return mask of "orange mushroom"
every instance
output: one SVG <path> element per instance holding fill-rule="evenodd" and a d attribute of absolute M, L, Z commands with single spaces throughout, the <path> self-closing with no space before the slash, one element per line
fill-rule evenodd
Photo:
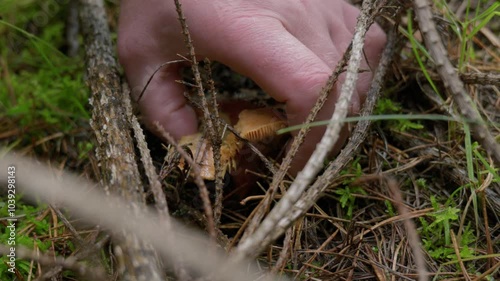
<path fill-rule="evenodd" d="M 243 138 L 254 144 L 265 142 L 272 142 L 276 135 L 276 131 L 287 126 L 286 122 L 277 111 L 269 108 L 260 108 L 258 109 L 246 109 L 241 111 L 238 116 L 238 120 L 234 127 L 235 131 Z M 200 176 L 205 180 L 214 180 L 216 175 L 214 164 L 214 159 L 213 150 L 208 140 L 202 138 L 200 133 L 192 135 L 186 136 L 181 139 L 179 144 L 188 148 L 191 152 L 195 161 L 200 167 Z M 236 160 L 239 153 L 243 146 L 243 142 L 230 132 L 227 132 L 223 139 L 221 147 L 221 165 L 224 172 L 234 170 L 237 166 Z M 185 165 L 184 161 L 180 161 L 179 168 L 184 169 Z"/>

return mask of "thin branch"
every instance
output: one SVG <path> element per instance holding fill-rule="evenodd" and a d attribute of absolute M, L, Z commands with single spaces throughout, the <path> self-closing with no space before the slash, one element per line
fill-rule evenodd
<path fill-rule="evenodd" d="M 281 225 L 277 224 L 293 209 L 294 204 L 298 201 L 307 187 L 313 180 L 322 167 L 322 163 L 331 149 L 338 139 L 343 124 L 342 120 L 347 116 L 350 100 L 354 92 L 357 80 L 359 68 L 363 53 L 364 42 L 364 38 L 369 26 L 373 21 L 372 12 L 372 1 L 364 1 L 358 21 L 352 44 L 352 51 L 347 68 L 347 72 L 345 82 L 343 86 L 333 114 L 331 118 L 332 122 L 328 125 L 325 133 L 303 170 L 299 173 L 287 192 L 255 231 L 247 239 L 242 241 L 239 245 L 236 252 L 236 257 L 241 258 L 247 256 L 255 256 L 273 240 L 269 235 L 273 233 L 278 229 L 282 233 L 290 224 Z"/>
<path fill-rule="evenodd" d="M 500 146 L 490 132 L 473 104 L 471 98 L 464 88 L 464 84 L 460 79 L 457 71 L 448 59 L 448 55 L 436 27 L 433 17 L 431 5 L 428 0 L 414 0 L 414 6 L 415 12 L 422 32 L 425 40 L 425 44 L 432 58 L 436 65 L 437 70 L 445 86 L 450 92 L 452 97 L 455 102 L 460 113 L 465 119 L 463 122 L 468 122 L 474 136 L 484 148 L 495 160 L 498 165 L 500 165 Z"/>
<path fill-rule="evenodd" d="M 319 199 L 326 189 L 330 187 L 336 177 L 340 172 L 352 159 L 360 145 L 366 138 L 371 121 L 367 118 L 358 122 L 351 136 L 350 140 L 335 160 L 330 163 L 324 172 L 307 191 L 305 195 L 295 203 L 294 209 L 281 219 L 278 224 L 284 228 L 288 227 L 293 222 L 305 214 L 308 209 Z M 373 79 L 371 87 L 368 93 L 367 99 L 361 112 L 361 116 L 367 116 L 371 115 L 378 99 L 385 75 L 390 64 L 394 56 L 396 41 L 396 33 L 393 29 L 388 35 L 388 41 L 383 53 L 378 67 Z M 277 227 L 269 236 L 269 242 L 282 234 L 282 228 Z"/>
<path fill-rule="evenodd" d="M 155 204 L 158 211 L 161 216 L 166 220 L 164 220 L 167 225 L 170 218 L 165 194 L 163 191 L 160 181 L 152 160 L 150 151 L 148 148 L 142 128 L 141 128 L 136 116 L 132 112 L 132 108 L 129 102 L 126 106 L 127 115 L 131 117 L 131 124 L 140 154 L 142 163 L 144 167 L 145 173 L 148 179 L 151 192 L 152 192 L 155 200 Z M 124 90 L 125 95 L 129 96 L 128 90 Z"/>
<path fill-rule="evenodd" d="M 282 162 L 278 170 L 275 174 L 264 199 L 259 204 L 246 230 L 242 240 L 246 239 L 249 235 L 253 234 L 255 230 L 259 225 L 263 217 L 268 211 L 278 189 L 278 187 L 282 182 L 287 173 L 292 161 L 299 149 L 310 129 L 308 125 L 316 119 L 317 114 L 322 108 L 339 77 L 347 64 L 352 44 L 349 46 L 338 63 L 335 69 L 322 89 L 314 107 L 296 136 L 295 136 L 288 152 Z"/>
<path fill-rule="evenodd" d="M 460 77 L 464 83 L 469 84 L 473 84 L 490 85 L 500 87 L 500 73 L 496 72 L 477 73 L 471 72 L 467 72 L 469 73 L 460 73 Z"/>
<path fill-rule="evenodd" d="M 217 130 L 217 127 L 213 125 L 217 120 L 212 118 L 209 106 L 205 96 L 201 75 L 199 69 L 194 47 L 185 17 L 179 0 L 174 0 L 179 21 L 181 25 L 183 34 L 185 39 L 185 43 L 188 50 L 191 63 L 191 67 L 195 80 L 196 87 L 198 95 L 201 100 L 203 113 L 204 113 L 204 119 L 208 128 L 210 139 L 213 149 L 214 155 L 220 155 L 220 149 L 222 138 Z M 222 184 L 218 184 L 216 188 L 214 211 L 214 221 L 216 226 L 219 226 L 222 210 L 222 205 L 223 193 Z M 220 161 L 214 161 L 214 164 L 216 171 L 221 171 L 221 165 Z M 217 108 L 213 108 L 212 110 L 217 110 Z"/>
<path fill-rule="evenodd" d="M 92 110 L 92 118 L 90 123 L 96 138 L 96 153 L 99 163 L 101 180 L 107 194 L 114 193 L 128 199 L 131 210 L 138 210 L 145 207 L 145 199 L 144 192 L 137 163 L 135 159 L 133 141 L 130 132 L 130 116 L 126 109 L 130 104 L 130 97 L 122 93 L 118 71 L 118 67 L 114 54 L 114 50 L 102 0 L 81 0 L 80 5 L 80 13 L 81 29 L 85 43 L 87 77 L 91 94 L 90 103 Z M 125 251 L 124 260 L 127 265 L 125 274 L 120 277 L 124 280 L 142 279 L 153 280 L 162 280 L 164 275 L 159 266 L 159 262 L 153 249 L 141 241 L 131 232 L 122 231 L 115 240 L 116 245 L 121 245 Z"/>
<path fill-rule="evenodd" d="M 215 191 L 216 189 L 214 209 L 215 217 L 220 216 L 222 213 L 223 203 L 222 205 L 223 197 L 223 191 L 224 183 L 225 169 L 222 169 L 221 153 L 222 139 L 224 138 L 224 134 L 221 129 L 221 119 L 219 115 L 218 108 L 215 85 L 214 81 L 212 77 L 211 65 L 210 61 L 207 57 L 204 61 L 205 63 L 205 69 L 207 76 L 208 91 L 210 94 L 211 107 L 213 110 L 213 114 L 212 119 L 214 127 L 214 131 L 216 134 L 215 138 L 212 141 L 212 145 L 214 160 L 214 167 L 216 172 L 215 177 Z"/>

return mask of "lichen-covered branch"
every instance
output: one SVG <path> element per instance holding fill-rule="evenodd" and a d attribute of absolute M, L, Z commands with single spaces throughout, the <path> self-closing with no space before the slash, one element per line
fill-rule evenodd
<path fill-rule="evenodd" d="M 131 135 L 130 117 L 126 111 L 126 103 L 130 103 L 129 97 L 124 95 L 122 91 L 112 44 L 102 0 L 80 0 L 80 18 L 85 47 L 88 85 L 91 92 L 90 102 L 92 110 L 92 116 L 91 125 L 96 137 L 96 155 L 99 162 L 101 183 L 106 189 L 107 194 L 113 193 L 118 194 L 130 203 L 131 210 L 137 210 L 145 206 L 145 199 L 139 172 L 134 153 L 133 141 Z M 124 280 L 162 280 L 160 267 L 153 250 L 139 241 L 133 233 L 122 232 L 119 236 L 117 246 L 124 250 L 124 256 L 126 273 L 122 276 Z"/>

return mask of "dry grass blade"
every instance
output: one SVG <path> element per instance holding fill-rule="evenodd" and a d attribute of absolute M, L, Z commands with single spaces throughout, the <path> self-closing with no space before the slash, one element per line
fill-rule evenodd
<path fill-rule="evenodd" d="M 408 236 L 408 240 L 413 252 L 413 255 L 415 259 L 415 264 L 417 268 L 418 276 L 418 280 L 423 281 L 429 280 L 428 273 L 426 267 L 426 261 L 421 249 L 421 242 L 418 236 L 417 228 L 413 222 L 410 218 L 406 218 L 404 221 L 406 232 Z M 395 203 L 400 215 L 404 217 L 410 214 L 407 207 L 404 203 L 399 186 L 395 180 L 391 178 L 385 180 L 390 190 Z"/>
<path fill-rule="evenodd" d="M 240 243 L 237 249 L 237 253 L 239 258 L 246 256 L 254 256 L 266 247 L 276 237 L 270 236 L 278 231 L 282 233 L 290 224 L 289 220 L 281 224 L 280 223 L 293 209 L 295 203 L 299 200 L 307 186 L 313 181 L 313 179 L 322 167 L 322 163 L 337 140 L 343 123 L 338 121 L 344 119 L 347 115 L 349 103 L 355 87 L 357 79 L 359 67 L 363 54 L 364 36 L 373 20 L 372 9 L 373 5 L 372 1 L 364 1 L 356 28 L 352 44 L 352 50 L 348 65 L 346 78 L 332 116 L 332 122 L 328 125 L 325 133 L 303 170 L 298 175 L 287 192 L 255 231 L 255 232 Z"/>
<path fill-rule="evenodd" d="M 456 236 L 452 230 L 450 233 L 453 245 L 453 248 L 457 257 L 457 261 L 461 270 L 465 280 L 468 281 L 472 281 L 472 280 L 469 275 L 467 269 L 464 264 L 461 257 L 460 252 L 460 245 L 458 244 Z"/>

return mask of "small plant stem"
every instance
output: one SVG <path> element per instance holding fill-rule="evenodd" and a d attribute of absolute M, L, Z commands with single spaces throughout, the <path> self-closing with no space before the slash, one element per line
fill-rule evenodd
<path fill-rule="evenodd" d="M 221 129 L 221 121 L 218 110 L 218 106 L 217 102 L 216 91 L 213 79 L 212 80 L 211 64 L 209 59 L 205 59 L 205 70 L 208 76 L 207 80 L 208 86 L 208 90 L 210 94 L 211 107 L 213 110 L 213 121 L 214 129 L 217 135 L 212 141 L 214 160 L 214 167 L 216 172 L 215 177 L 215 185 L 216 191 L 215 208 L 214 213 L 218 214 L 219 218 L 222 211 L 223 187 L 224 183 L 223 180 L 225 175 L 226 170 L 222 169 L 221 160 L 221 151 L 222 140 L 224 137 L 223 133 Z M 216 219 L 217 221 L 221 219 Z"/>
<path fill-rule="evenodd" d="M 494 254 L 494 250 L 493 245 L 492 236 L 490 232 L 490 228 L 489 224 L 487 208 L 486 196 L 485 192 L 481 191 L 482 192 L 478 192 L 479 199 L 481 200 L 482 209 L 485 233 L 487 253 L 490 255 Z M 492 258 L 489 258 L 487 262 L 487 268 L 490 269 L 496 261 Z"/>
<path fill-rule="evenodd" d="M 214 125 L 209 106 L 205 96 L 204 90 L 193 43 L 188 28 L 179 0 L 174 0 L 179 21 L 181 25 L 183 34 L 185 38 L 186 47 L 188 48 L 191 64 L 192 71 L 195 79 L 196 89 L 201 100 L 204 117 L 207 125 L 211 143 L 213 147 L 213 151 L 214 155 L 219 155 L 219 157 L 214 159 L 214 165 L 217 172 L 221 171 L 221 162 L 215 160 L 220 159 L 220 151 L 221 137 L 218 132 L 216 127 Z M 214 226 L 217 227 L 220 222 L 220 219 L 222 211 L 222 200 L 223 196 L 222 191 L 222 184 L 218 184 L 216 191 L 215 202 L 213 214 Z M 217 110 L 217 108 L 213 108 L 213 110 Z"/>

